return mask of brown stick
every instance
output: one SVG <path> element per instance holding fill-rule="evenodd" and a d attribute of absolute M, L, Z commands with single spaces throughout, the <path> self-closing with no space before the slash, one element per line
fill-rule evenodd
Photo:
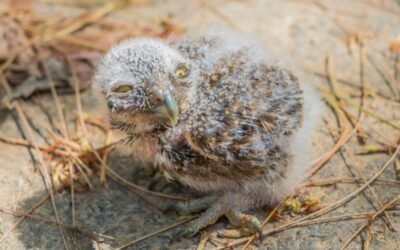
<path fill-rule="evenodd" d="M 347 247 L 356 236 L 368 226 L 372 224 L 377 218 L 389 208 L 395 204 L 396 202 L 400 200 L 400 196 L 399 194 L 396 198 L 389 202 L 385 205 L 378 211 L 372 216 L 370 220 L 356 230 L 353 234 L 343 245 L 340 249 L 343 250 Z"/>
<path fill-rule="evenodd" d="M 32 130 L 29 124 L 21 106 L 18 100 L 15 100 L 15 107 L 18 116 L 22 123 L 24 129 L 27 134 L 29 144 L 32 144 L 34 149 L 38 152 L 40 152 L 39 146 L 36 143 L 33 134 Z M 45 179 L 44 184 L 48 191 L 50 196 L 53 209 L 57 222 L 60 223 L 60 221 L 57 210 L 56 206 L 55 199 L 53 192 L 51 191 L 49 187 L 51 183 L 50 174 L 49 174 L 45 163 L 42 157 L 38 157 L 38 161 L 40 168 L 39 168 L 41 172 Z M 6 80 L 4 76 L 1 76 L 0 75 L 0 80 L 4 88 L 8 94 L 12 94 L 11 88 Z M 63 243 L 66 249 L 69 249 L 66 240 L 63 229 L 60 225 L 58 230 L 60 230 Z M 1 69 L 0 74 L 1 75 Z"/>
<path fill-rule="evenodd" d="M 121 250 L 139 242 L 149 238 L 160 233 L 167 231 L 178 226 L 196 218 L 198 216 L 193 216 L 189 218 L 188 218 L 161 229 L 146 235 L 132 241 L 125 244 L 121 246 L 116 248 L 116 250 Z"/>
<path fill-rule="evenodd" d="M 47 195 L 40 200 L 30 209 L 27 211 L 25 216 L 23 216 L 18 220 L 4 233 L 0 239 L 0 243 L 7 238 L 10 233 L 17 228 L 17 227 L 27 216 L 31 214 L 38 208 L 46 201 L 47 201 L 50 196 L 48 193 Z"/>

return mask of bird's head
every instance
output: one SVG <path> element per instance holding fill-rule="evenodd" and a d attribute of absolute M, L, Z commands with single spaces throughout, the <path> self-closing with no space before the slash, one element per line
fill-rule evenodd
<path fill-rule="evenodd" d="M 127 40 L 113 47 L 105 56 L 96 73 L 94 80 L 94 84 L 100 89 L 104 96 L 111 114 L 111 119 L 127 124 L 139 125 L 143 133 L 148 132 L 158 126 L 173 126 L 177 124 L 179 117 L 180 103 L 184 97 L 180 95 L 182 86 L 187 86 L 190 78 L 190 68 L 187 62 L 178 52 L 160 40 L 147 38 L 139 38 Z"/>

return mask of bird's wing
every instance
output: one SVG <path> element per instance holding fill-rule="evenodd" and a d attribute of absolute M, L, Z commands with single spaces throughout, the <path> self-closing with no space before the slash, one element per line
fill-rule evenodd
<path fill-rule="evenodd" d="M 281 146 L 285 136 L 289 136 L 297 128 L 301 121 L 302 100 L 301 93 L 297 80 L 288 72 L 276 67 L 271 67 L 261 63 L 250 63 L 245 53 L 239 52 L 229 55 L 219 60 L 210 72 L 203 72 L 203 78 L 200 84 L 194 86 L 196 94 L 190 101 L 190 108 L 186 110 L 182 117 L 182 121 L 184 125 L 183 136 L 192 149 L 207 158 L 217 161 L 241 162 L 250 161 L 254 164 L 263 164 L 268 157 L 281 157 L 275 152 L 282 152 L 277 147 Z"/>

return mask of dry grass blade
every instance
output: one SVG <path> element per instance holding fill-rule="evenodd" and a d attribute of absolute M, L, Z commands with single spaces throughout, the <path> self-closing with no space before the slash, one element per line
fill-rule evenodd
<path fill-rule="evenodd" d="M 0 141 L 2 141 L 4 143 L 21 146 L 29 147 L 33 148 L 33 145 L 28 141 L 23 139 L 19 139 L 6 136 L 0 135 Z M 43 151 L 47 151 L 48 149 L 47 147 L 43 146 L 37 145 L 39 149 Z"/>
<path fill-rule="evenodd" d="M 344 149 L 348 152 L 349 156 L 350 159 L 353 164 L 351 165 L 355 166 L 356 169 L 359 175 L 360 175 L 364 182 L 366 182 L 366 178 L 364 174 L 362 172 L 360 168 L 356 162 L 353 155 L 349 149 L 349 148 L 345 146 Z M 376 193 L 373 187 L 369 186 L 368 185 L 368 189 L 371 193 L 373 197 L 379 206 L 380 207 L 382 207 L 383 206 L 381 201 L 377 194 Z M 393 231 L 394 231 L 395 233 L 396 229 L 392 221 L 389 216 L 386 212 L 382 212 L 384 213 L 384 217 L 386 220 L 388 224 L 388 228 Z"/>
<path fill-rule="evenodd" d="M 315 186 L 335 185 L 338 183 L 359 183 L 364 182 L 364 179 L 360 178 L 342 177 L 337 177 L 335 178 L 323 179 L 311 181 L 302 184 L 298 189 L 301 188 Z M 375 183 L 385 185 L 392 185 L 396 186 L 400 185 L 400 181 L 398 180 L 384 179 L 379 179 L 375 181 Z"/>
<path fill-rule="evenodd" d="M 141 237 L 118 247 L 117 246 L 116 250 L 121 250 L 139 242 L 154 236 L 158 234 L 169 230 L 174 228 L 191 220 L 192 220 L 198 216 L 192 216 L 176 223 L 161 229 L 154 232 Z"/>
<path fill-rule="evenodd" d="M 94 42 L 77 37 L 76 37 L 69 35 L 70 36 L 60 37 L 59 39 L 65 42 L 66 42 L 83 47 L 100 51 L 101 52 L 107 52 L 109 48 L 107 48 Z"/>
<path fill-rule="evenodd" d="M 326 103 L 330 106 L 335 113 L 339 121 L 340 126 L 342 126 L 342 132 L 338 140 L 332 149 L 325 153 L 320 159 L 308 172 L 308 176 L 312 176 L 338 151 L 351 137 L 358 129 L 360 124 L 360 119 L 350 133 L 349 128 L 349 124 L 344 120 L 346 120 L 342 110 L 340 110 L 336 104 L 328 98 L 325 98 Z M 329 55 L 326 60 L 326 69 L 328 81 L 329 81 L 332 93 L 337 93 L 337 82 L 333 67 L 332 61 Z"/>
<path fill-rule="evenodd" d="M 397 101 L 398 99 L 399 101 L 400 95 L 396 86 L 396 80 L 395 80 L 393 75 L 388 71 L 382 63 L 378 65 L 372 57 L 373 56 L 367 56 L 368 61 L 369 61 L 382 78 L 389 88 L 391 93 L 393 94 Z"/>
<path fill-rule="evenodd" d="M 351 100 L 340 95 L 337 95 L 336 97 L 353 107 L 359 109 L 366 114 L 371 116 L 395 129 L 400 131 L 400 126 L 394 123 L 388 119 L 378 114 L 374 111 L 370 109 L 359 107 L 361 106 Z"/>
<path fill-rule="evenodd" d="M 50 189 L 52 183 L 50 177 L 50 175 L 46 167 L 46 165 L 42 157 L 38 157 L 39 169 L 45 179 L 44 184 L 50 196 L 53 209 L 57 222 L 61 225 L 56 206 L 54 194 Z M 40 152 L 39 148 L 35 141 L 34 137 L 33 132 L 28 122 L 21 105 L 18 100 L 15 103 L 15 109 L 19 118 L 21 121 L 24 129 L 27 135 L 29 143 L 32 144 L 34 149 L 38 152 Z M 8 94 L 12 94 L 11 88 L 3 75 L 2 76 L 0 70 L 0 80 L 4 88 Z M 63 229 L 60 225 L 58 230 L 60 230 L 63 243 L 66 249 L 69 249 L 66 240 Z"/>
<path fill-rule="evenodd" d="M 307 226 L 317 224 L 332 222 L 348 220 L 365 219 L 375 214 L 375 212 L 366 212 L 364 213 L 358 213 L 341 215 L 322 218 L 305 221 L 301 221 L 301 219 L 295 220 L 297 221 L 292 221 L 271 229 L 263 233 L 264 237 L 265 236 L 280 232 L 291 228 Z M 214 250 L 231 249 L 240 245 L 249 240 L 249 236 L 247 238 L 235 240 L 226 245 L 218 247 L 211 249 Z M 396 210 L 392 211 L 387 212 L 398 214 L 400 213 L 400 210 Z M 221 242 L 220 244 L 225 244 Z"/>
<path fill-rule="evenodd" d="M 279 230 L 282 230 L 295 227 L 299 227 L 317 224 L 324 223 L 346 220 L 365 219 L 376 213 L 374 212 L 368 212 L 364 213 L 348 214 L 343 215 L 326 217 L 322 218 L 305 221 L 293 223 L 287 225 L 283 227 L 280 227 Z M 389 211 L 387 212 L 399 213 L 400 211 L 396 210 L 398 211 Z M 271 231 L 274 230 L 276 233 L 276 229 L 272 229 Z"/>
<path fill-rule="evenodd" d="M 18 227 L 18 225 L 28 216 L 23 216 L 18 220 L 4 233 L 0 239 L 0 243 L 7 238 L 10 233 Z M 31 214 L 38 208 L 43 204 L 44 204 L 44 202 L 48 200 L 50 196 L 49 194 L 48 194 L 44 197 L 38 202 L 29 210 L 28 209 L 27 215 L 29 215 Z"/>
<path fill-rule="evenodd" d="M 337 115 L 340 122 L 340 123 L 344 125 L 342 131 L 342 132 L 338 140 L 332 148 L 320 157 L 318 162 L 308 171 L 307 176 L 312 176 L 318 172 L 332 157 L 351 137 L 356 131 L 359 126 L 358 122 L 351 132 L 350 130 L 349 132 L 349 125 L 345 120 L 345 118 L 343 112 L 337 107 L 338 106 L 329 100 L 330 99 L 325 98 L 325 100 L 329 106 L 331 106 Z"/>
<path fill-rule="evenodd" d="M 370 241 L 371 242 L 373 237 L 372 234 L 371 230 L 369 229 L 367 232 L 366 237 L 363 248 L 363 250 L 369 250 L 370 245 Z"/>
<path fill-rule="evenodd" d="M 341 206 L 349 201 L 355 197 L 360 193 L 363 191 L 373 182 L 387 169 L 397 156 L 400 151 L 400 143 L 396 149 L 396 150 L 390 158 L 371 178 L 367 180 L 364 184 L 354 191 L 333 204 L 322 209 L 316 212 L 306 216 L 300 219 L 303 221 L 310 218 L 314 218 L 327 213 Z"/>
<path fill-rule="evenodd" d="M 124 185 L 132 188 L 141 192 L 159 197 L 168 199 L 185 201 L 190 200 L 190 198 L 164 194 L 148 190 L 147 189 L 137 185 L 133 183 L 128 181 L 116 173 L 116 172 L 109 168 L 107 168 L 107 174 L 111 177 L 115 178 L 117 181 Z"/>
<path fill-rule="evenodd" d="M 28 213 L 17 211 L 12 211 L 2 208 L 0 208 L 0 212 L 1 212 L 15 216 L 20 217 L 28 217 L 34 220 L 41 221 L 47 223 L 54 224 L 64 228 L 65 229 L 80 233 L 91 239 L 98 241 L 103 241 L 98 239 L 111 240 L 115 240 L 115 238 L 110 236 L 98 233 L 85 229 L 81 227 L 69 225 L 61 223 L 56 220 L 53 220 L 42 217 L 43 216 L 33 215 Z"/>
<path fill-rule="evenodd" d="M 400 200 L 400 195 L 399 195 L 391 201 L 386 204 L 378 211 L 373 215 L 369 221 L 357 229 L 353 234 L 343 245 L 340 249 L 343 250 L 347 248 L 347 247 L 356 236 L 367 227 L 374 222 L 377 218 L 378 217 L 389 208 L 393 206 L 396 202 Z"/>
<path fill-rule="evenodd" d="M 72 165 L 69 161 L 68 167 L 69 165 L 70 176 L 71 188 L 70 186 L 71 196 L 71 207 L 72 225 L 74 226 L 76 225 L 76 221 L 75 206 L 75 194 L 74 185 L 74 181 L 73 176 L 74 178 L 74 172 L 72 166 Z"/>
<path fill-rule="evenodd" d="M 358 111 L 358 119 L 357 126 L 358 128 L 365 114 L 361 111 L 364 107 L 366 102 L 365 97 L 366 97 L 365 92 L 366 85 L 364 73 L 364 63 L 366 55 L 363 42 L 358 40 L 359 46 L 359 70 L 361 90 L 361 94 L 360 103 Z M 334 70 L 332 61 L 328 56 L 327 61 L 327 71 L 330 82 L 332 91 L 335 96 L 341 95 L 336 88 L 337 86 L 337 82 L 334 76 Z M 348 145 L 344 145 L 344 149 L 349 153 L 350 159 L 355 167 L 358 173 L 366 183 L 366 179 L 360 168 L 356 162 L 353 155 L 347 146 Z M 372 193 L 373 197 L 379 206 L 382 207 L 381 201 L 372 187 L 368 186 L 368 190 Z M 384 213 L 384 216 L 388 223 L 388 228 L 395 232 L 395 228 L 387 213 Z M 340 105 L 342 100 L 337 99 L 337 100 Z M 363 141 L 363 138 L 359 136 L 359 140 Z M 358 130 L 360 136 L 361 131 Z"/>
<path fill-rule="evenodd" d="M 33 45 L 37 42 L 38 42 L 38 39 L 30 39 L 26 44 L 15 50 L 12 53 L 2 65 L 1 64 L 0 71 L 0 76 L 2 76 L 5 71 L 13 62 L 18 56 L 20 54 Z M 11 89 L 5 86 L 6 91 L 9 96 L 11 93 Z"/>
<path fill-rule="evenodd" d="M 55 32 L 55 33 L 49 38 L 66 36 L 75 32 L 79 30 L 85 26 L 95 22 L 97 21 L 106 15 L 117 9 L 121 4 L 124 1 L 113 1 L 107 3 L 101 7 L 100 7 L 94 11 L 90 12 L 87 12 L 83 14 L 78 17 L 73 18 L 73 22 L 66 27 L 63 28 Z"/>
<path fill-rule="evenodd" d="M 61 124 L 63 136 L 66 138 L 68 138 L 68 131 L 66 121 L 63 113 L 62 110 L 58 94 L 57 93 L 53 79 L 49 69 L 46 63 L 42 61 L 42 65 L 50 87 L 51 93 L 53 97 L 60 122 Z"/>
<path fill-rule="evenodd" d="M 397 102 L 397 100 L 392 97 L 385 94 L 380 91 L 374 89 L 370 86 L 369 85 L 366 89 L 365 87 L 365 91 L 367 95 L 378 96 L 390 101 Z M 353 82 L 349 81 L 349 80 L 338 77 L 337 76 L 337 81 L 341 83 L 342 84 L 355 89 L 360 89 L 360 86 L 359 86 Z M 306 68 L 305 67 L 305 71 L 309 72 L 315 75 L 316 76 L 323 78 L 327 78 L 327 75 L 324 73 Z"/>

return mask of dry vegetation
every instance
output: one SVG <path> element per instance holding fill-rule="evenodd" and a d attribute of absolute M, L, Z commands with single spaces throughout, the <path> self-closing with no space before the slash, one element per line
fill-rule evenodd
<path fill-rule="evenodd" d="M 32 152 L 31 157 L 37 174 L 41 175 L 48 194 L 28 211 L 13 211 L 0 207 L 0 212 L 12 214 L 20 218 L 8 230 L 0 235 L 0 244 L 27 218 L 57 224 L 66 248 L 69 249 L 64 231 L 72 231 L 101 242 L 110 242 L 121 249 L 176 227 L 195 217 L 189 218 L 135 240 L 124 239 L 100 234 L 76 225 L 74 205 L 72 205 L 72 225 L 66 225 L 59 220 L 54 198 L 60 189 L 70 190 L 72 204 L 77 193 L 89 191 L 94 188 L 93 179 L 99 179 L 103 185 L 107 185 L 107 176 L 128 188 L 157 208 L 155 203 L 148 199 L 148 195 L 169 199 L 184 200 L 188 198 L 150 191 L 121 177 L 107 165 L 108 156 L 118 142 L 114 139 L 103 118 L 90 115 L 82 110 L 80 92 L 86 90 L 95 65 L 103 53 L 114 43 L 131 36 L 150 35 L 163 37 L 180 35 L 183 31 L 167 20 L 162 20 L 156 25 L 128 24 L 106 16 L 127 4 L 146 4 L 147 1 L 114 1 L 77 15 L 68 17 L 40 16 L 33 11 L 31 4 L 12 0 L 10 4 L 0 4 L 0 45 L 0 80 L 2 88 L 2 106 L 14 114 L 21 127 L 20 131 L 23 139 L 6 136 L 5 130 L 0 132 L 0 142 L 17 147 L 28 147 Z M 263 225 L 275 220 L 279 225 L 264 231 L 264 237 L 291 228 L 343 220 L 361 220 L 365 222 L 340 247 L 344 250 L 360 233 L 365 234 L 364 249 L 368 249 L 372 237 L 369 229 L 377 219 L 384 220 L 388 230 L 394 231 L 400 228 L 392 222 L 392 217 L 400 213 L 394 207 L 400 205 L 400 195 L 389 201 L 382 200 L 371 184 L 390 185 L 400 190 L 400 137 L 389 141 L 367 131 L 369 124 L 365 122 L 365 117 L 371 117 L 391 130 L 400 130 L 400 122 L 390 120 L 372 109 L 366 107 L 366 102 L 375 98 L 382 98 L 400 103 L 400 36 L 388 42 L 389 51 L 395 58 L 393 66 L 378 64 L 369 54 L 367 42 L 370 35 L 344 30 L 349 53 L 358 52 L 359 83 L 338 77 L 335 72 L 334 56 L 326 56 L 325 72 L 309 69 L 305 69 L 328 81 L 328 87 L 321 90 L 325 102 L 336 117 L 336 121 L 326 119 L 325 124 L 336 144 L 316 160 L 308 173 L 309 178 L 276 207 L 269 212 L 264 220 Z M 311 179 L 337 152 L 346 152 L 347 160 L 356 167 L 357 176 L 340 176 L 328 179 Z M 330 204 L 320 204 L 319 197 L 303 193 L 303 189 L 314 186 L 333 186 L 338 183 L 357 183 L 358 187 L 340 199 L 332 200 Z M 24 103 L 28 99 L 40 106 L 37 96 L 44 94 L 51 95 L 59 115 L 46 123 L 27 116 Z M 350 201 L 368 189 L 379 209 L 362 213 L 352 213 L 335 216 L 323 216 Z M 255 237 L 236 239 L 219 239 L 204 231 L 197 249 L 202 249 L 208 241 L 218 250 L 242 246 L 242 249 L 249 249 Z M 66 118 L 60 104 L 59 93 L 74 94 L 76 99 L 74 134 L 67 127 Z M 365 76 L 365 67 L 367 63 L 373 64 L 391 90 L 390 96 L 370 86 Z M 356 158 L 378 153 L 387 161 L 376 173 L 364 174 Z M 34 215 L 35 210 L 49 199 L 52 203 L 56 220 Z M 357 138 L 359 145 L 357 155 L 345 144 L 353 137 Z M 100 130 L 103 134 L 102 142 L 92 140 L 89 135 L 91 130 Z M 391 179 L 379 177 L 390 167 L 394 167 L 398 174 Z M 215 12 L 218 17 L 230 22 L 224 15 Z M 312 1 L 302 1 L 306 4 L 316 4 Z M 349 87 L 350 91 L 344 91 L 343 86 Z M 208 4 L 204 8 L 214 8 Z M 98 37 L 108 37 L 99 41 Z"/>

